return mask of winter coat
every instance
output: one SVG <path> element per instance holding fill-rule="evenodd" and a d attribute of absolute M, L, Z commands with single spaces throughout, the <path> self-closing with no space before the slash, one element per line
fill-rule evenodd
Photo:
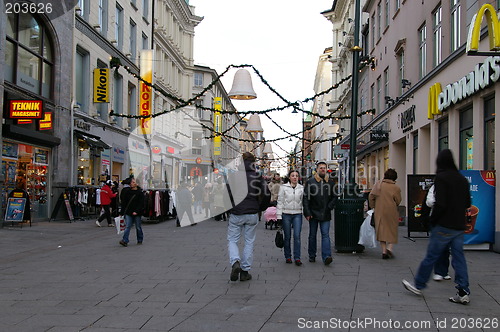
<path fill-rule="evenodd" d="M 144 194 L 141 188 L 139 187 L 134 191 L 131 187 L 123 188 L 120 196 L 121 204 L 121 213 L 124 215 L 133 215 L 133 212 L 136 212 L 139 216 L 143 215 L 144 209 L 144 204 L 145 200 L 144 198 Z"/>
<path fill-rule="evenodd" d="M 335 193 L 335 183 L 326 173 L 325 178 L 321 178 L 317 173 L 314 176 L 308 179 L 304 186 L 303 203 L 303 213 L 305 217 L 311 216 L 315 219 L 321 221 L 331 221 L 331 212 L 334 207 L 337 200 L 337 196 Z"/>
<path fill-rule="evenodd" d="M 275 181 L 276 180 L 272 179 L 268 186 L 271 194 L 271 199 L 270 197 L 271 202 L 274 202 L 278 200 L 278 195 L 280 190 L 281 184 L 281 182 L 279 181 Z"/>
<path fill-rule="evenodd" d="M 436 162 L 437 168 L 434 184 L 435 188 L 435 202 L 430 220 L 432 225 L 439 225 L 448 228 L 458 230 L 466 230 L 466 211 L 471 205 L 471 201 L 468 181 L 465 178 L 458 170 L 454 163 L 452 154 L 450 150 L 446 149 L 439 152 Z"/>
<path fill-rule="evenodd" d="M 110 186 L 106 184 L 101 188 L 100 195 L 101 205 L 110 205 L 111 203 L 111 199 L 116 197 L 117 193 L 113 192 Z"/>
<path fill-rule="evenodd" d="M 228 186 L 232 194 L 235 206 L 230 211 L 230 213 L 235 215 L 254 214 L 261 212 L 261 201 L 265 201 L 269 202 L 271 196 L 267 185 L 262 176 L 255 171 L 254 164 L 248 160 L 244 160 L 237 172 L 230 174 Z"/>
<path fill-rule="evenodd" d="M 303 196 L 304 188 L 301 184 L 297 184 L 294 189 L 289 182 L 285 184 L 281 185 L 279 192 L 277 203 L 277 218 L 282 220 L 282 214 L 302 214 L 303 202 Z"/>
<path fill-rule="evenodd" d="M 398 234 L 399 216 L 398 207 L 402 200 L 401 193 L 401 189 L 397 186 L 393 180 L 385 179 L 380 182 L 376 183 L 369 195 L 369 204 L 371 208 L 374 208 L 376 237 L 378 241 L 394 243 L 398 243 Z"/>

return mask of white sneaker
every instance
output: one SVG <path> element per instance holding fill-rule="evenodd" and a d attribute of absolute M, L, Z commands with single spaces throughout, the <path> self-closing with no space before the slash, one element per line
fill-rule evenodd
<path fill-rule="evenodd" d="M 469 303 L 470 301 L 469 295 L 460 296 L 458 293 L 454 296 L 449 298 L 449 301 L 455 303 L 463 304 L 465 305 Z"/>
<path fill-rule="evenodd" d="M 95 222 L 98 227 L 102 227 L 101 226 L 98 220 L 95 221 L 97 222 Z"/>
<path fill-rule="evenodd" d="M 409 291 L 415 294 L 416 295 L 422 295 L 422 291 L 418 289 L 413 285 L 409 282 L 403 279 L 402 282 L 404 287 Z"/>
<path fill-rule="evenodd" d="M 436 281 L 451 280 L 451 276 L 447 275 L 446 276 L 442 276 L 438 274 L 434 274 L 433 279 L 434 280 Z"/>

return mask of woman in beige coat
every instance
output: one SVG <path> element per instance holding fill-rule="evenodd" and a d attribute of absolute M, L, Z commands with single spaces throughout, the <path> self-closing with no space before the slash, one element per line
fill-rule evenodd
<path fill-rule="evenodd" d="M 369 204 L 371 208 L 374 208 L 375 222 L 376 238 L 380 242 L 382 250 L 382 258 L 386 259 L 394 257 L 392 250 L 393 250 L 393 244 L 398 243 L 398 229 L 399 219 L 398 206 L 401 201 L 401 190 L 395 183 L 397 176 L 397 172 L 393 169 L 388 169 L 384 174 L 384 178 L 381 182 L 377 182 L 369 195 Z"/>

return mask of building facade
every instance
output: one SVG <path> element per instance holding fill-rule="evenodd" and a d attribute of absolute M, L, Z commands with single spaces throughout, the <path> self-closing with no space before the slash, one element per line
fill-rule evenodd
<path fill-rule="evenodd" d="M 435 159 L 439 151 L 445 148 L 452 149 L 458 169 L 494 171 L 498 153 L 495 148 L 496 138 L 499 134 L 495 124 L 495 109 L 498 102 L 496 95 L 500 90 L 498 83 L 498 58 L 496 54 L 469 57 L 466 52 L 469 27 L 473 17 L 484 4 L 491 4 L 498 11 L 499 1 L 481 1 L 437 0 L 433 1 L 366 1 L 362 9 L 368 19 L 362 30 L 363 55 L 373 60 L 374 68 L 361 75 L 359 82 L 360 113 L 365 109 L 375 109 L 374 117 L 358 125 L 357 136 L 357 182 L 367 189 L 371 188 L 374 182 L 382 177 L 384 171 L 389 167 L 395 168 L 398 173 L 398 184 L 404 193 L 408 191 L 407 176 L 417 174 L 432 174 L 436 172 Z M 488 35 L 495 33 L 484 28 L 484 22 L 478 49 L 489 52 Z M 497 210 L 494 217 L 495 251 L 499 250 L 500 218 Z M 497 206 L 500 197 L 495 186 Z M 408 205 L 407 198 L 404 194 L 403 205 Z"/>

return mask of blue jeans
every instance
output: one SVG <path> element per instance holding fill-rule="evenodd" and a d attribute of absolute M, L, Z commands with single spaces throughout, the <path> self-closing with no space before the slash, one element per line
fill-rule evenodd
<path fill-rule="evenodd" d="M 322 221 L 312 218 L 309 221 L 309 237 L 308 250 L 309 258 L 315 258 L 317 249 L 316 236 L 318 227 L 318 223 L 319 224 L 321 235 L 321 249 L 322 259 L 324 262 L 327 257 L 331 257 L 331 247 L 329 231 L 330 229 L 330 221 Z"/>
<path fill-rule="evenodd" d="M 301 252 L 301 238 L 302 218 L 302 214 L 282 214 L 282 225 L 284 233 L 284 252 L 285 258 L 291 258 L 291 229 L 293 225 L 293 252 L 294 260 L 300 260 Z"/>
<path fill-rule="evenodd" d="M 124 217 L 126 226 L 124 231 L 123 238 L 123 242 L 128 243 L 129 241 L 129 235 L 133 224 L 135 223 L 136 232 L 137 236 L 137 242 L 143 242 L 143 236 L 142 225 L 141 227 L 142 221 L 141 216 L 137 215 L 133 216 L 134 215 L 125 215 Z"/>
<path fill-rule="evenodd" d="M 456 289 L 465 291 L 468 295 L 470 293 L 469 286 L 467 266 L 463 250 L 464 234 L 464 230 L 454 230 L 437 225 L 431 231 L 427 252 L 425 257 L 420 265 L 415 278 L 415 285 L 417 289 L 422 289 L 426 287 L 426 284 L 429 279 L 435 264 L 444 252 L 448 253 L 448 248 L 451 248 L 452 261 L 452 265 L 455 271 L 455 283 L 457 284 Z"/>
<path fill-rule="evenodd" d="M 236 261 L 240 261 L 240 265 L 243 271 L 250 271 L 253 260 L 253 249 L 256 236 L 256 227 L 259 221 L 258 214 L 250 214 L 238 215 L 230 214 L 229 219 L 227 236 L 230 264 L 233 265 Z M 242 234 L 243 234 L 245 241 L 242 258 L 240 258 L 238 243 Z"/>

